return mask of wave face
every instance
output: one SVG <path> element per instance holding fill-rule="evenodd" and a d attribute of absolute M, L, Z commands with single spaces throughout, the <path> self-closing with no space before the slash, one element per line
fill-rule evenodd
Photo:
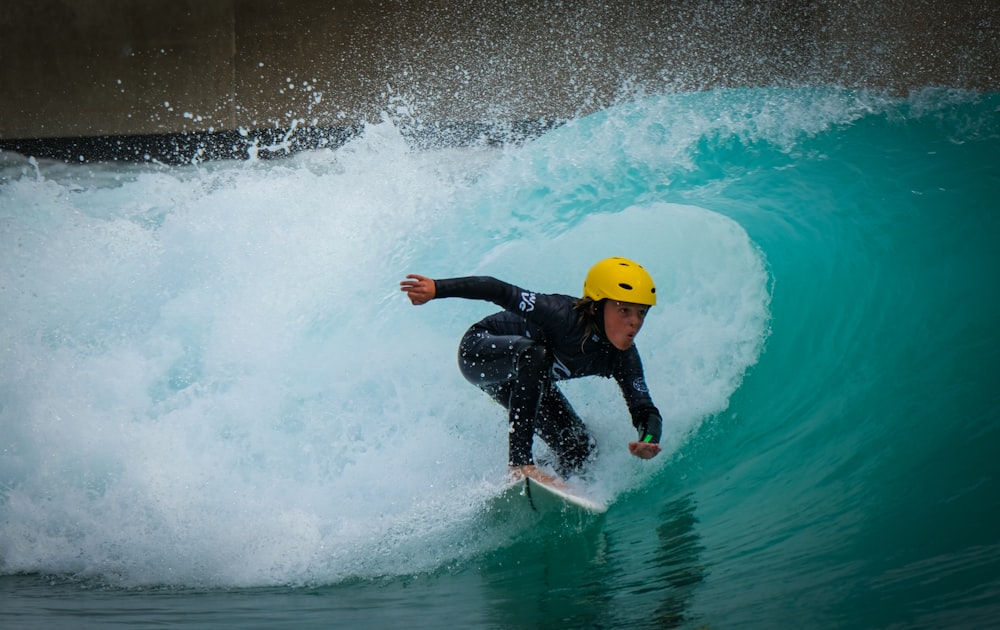
<path fill-rule="evenodd" d="M 578 623 L 655 624 L 765 627 L 783 620 L 810 627 L 943 626 L 996 619 L 1000 581 L 999 395 L 993 381 L 999 358 L 1000 96 L 931 89 L 900 99 L 835 89 L 742 89 L 648 97 L 580 118 L 522 146 L 413 150 L 388 118 L 339 149 L 302 153 L 285 160 L 207 163 L 181 167 L 62 165 L 0 154 L 0 454 L 0 572 L 127 588 L 323 587 L 335 602 L 369 581 L 393 584 L 435 575 L 427 610 L 474 622 L 539 625 L 567 618 Z M 650 463 L 633 460 L 624 448 L 633 433 L 613 382 L 590 378 L 563 387 L 600 442 L 588 491 L 613 505 L 604 522 L 571 535 L 559 523 L 486 523 L 481 514 L 505 472 L 505 427 L 500 409 L 462 379 L 455 365 L 456 342 L 469 324 L 495 310 L 487 304 L 451 299 L 413 309 L 396 289 L 402 275 L 493 275 L 537 291 L 577 293 L 588 265 L 611 254 L 635 258 L 655 275 L 660 298 L 638 340 L 651 390 L 665 417 L 664 455 Z M 472 592 L 481 605 L 455 609 L 444 594 Z M 489 603 L 527 601 L 516 609 Z"/>

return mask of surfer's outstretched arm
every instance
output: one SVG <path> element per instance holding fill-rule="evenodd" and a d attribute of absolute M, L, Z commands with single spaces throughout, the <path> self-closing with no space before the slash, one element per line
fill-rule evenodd
<path fill-rule="evenodd" d="M 421 305 L 435 298 L 436 294 L 436 285 L 434 279 L 416 274 L 408 274 L 405 280 L 400 282 L 401 291 L 405 292 L 413 305 Z"/>

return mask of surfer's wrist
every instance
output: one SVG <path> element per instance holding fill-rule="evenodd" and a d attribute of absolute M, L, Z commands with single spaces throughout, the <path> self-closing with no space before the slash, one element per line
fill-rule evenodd
<path fill-rule="evenodd" d="M 647 443 L 658 444 L 661 438 L 662 426 L 662 420 L 658 414 L 650 414 L 643 425 L 639 427 L 638 436 L 638 442 Z"/>

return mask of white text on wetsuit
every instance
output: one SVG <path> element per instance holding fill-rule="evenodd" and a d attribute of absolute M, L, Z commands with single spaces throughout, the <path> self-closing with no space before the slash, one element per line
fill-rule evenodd
<path fill-rule="evenodd" d="M 519 305 L 520 310 L 526 312 L 530 312 L 534 310 L 535 306 L 536 296 L 533 292 L 523 291 L 521 293 L 521 301 Z"/>

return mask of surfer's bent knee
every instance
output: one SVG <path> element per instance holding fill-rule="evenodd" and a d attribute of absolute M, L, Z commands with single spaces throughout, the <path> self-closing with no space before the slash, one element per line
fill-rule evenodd
<path fill-rule="evenodd" d="M 494 386 L 509 382 L 517 378 L 518 364 L 526 351 L 532 350 L 536 347 L 541 347 L 542 352 L 548 352 L 545 348 L 527 337 L 512 335 L 496 335 L 481 327 L 473 326 L 464 335 L 459 345 L 458 354 L 458 363 L 461 374 L 470 382 L 487 391 Z"/>

